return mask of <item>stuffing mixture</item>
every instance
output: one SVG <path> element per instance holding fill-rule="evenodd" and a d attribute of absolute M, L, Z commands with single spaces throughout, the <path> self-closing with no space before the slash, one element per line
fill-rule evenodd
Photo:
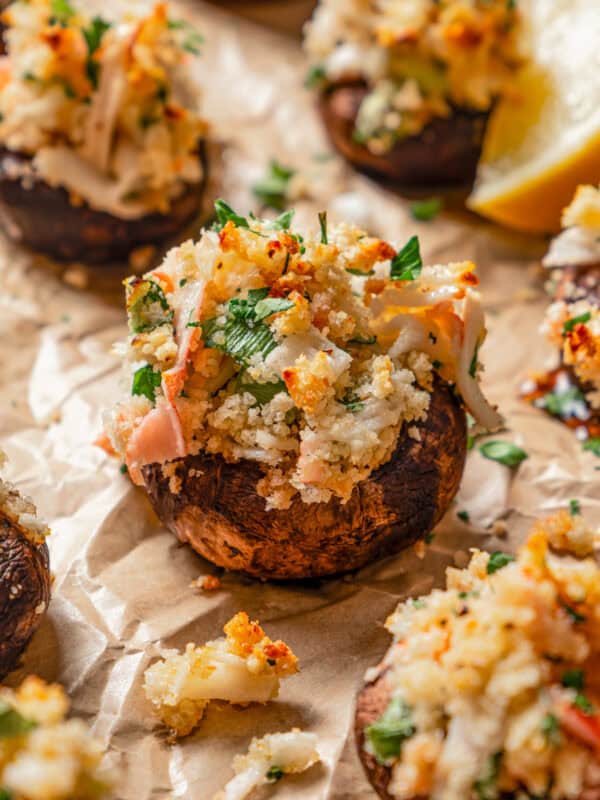
<path fill-rule="evenodd" d="M 8 56 L 0 60 L 0 142 L 6 149 L 32 157 L 28 163 L 17 157 L 5 167 L 26 180 L 41 179 L 52 186 L 64 186 L 75 204 L 87 201 L 92 207 L 129 220 L 155 211 L 168 212 L 172 200 L 182 193 L 186 185 L 200 183 L 204 174 L 198 149 L 208 127 L 198 112 L 199 103 L 198 90 L 190 75 L 190 62 L 199 51 L 202 37 L 184 20 L 169 15 L 167 3 L 157 3 L 144 17 L 130 12 L 119 21 L 87 16 L 84 3 L 72 3 L 68 0 L 16 0 L 2 15 L 6 26 Z"/>
<path fill-rule="evenodd" d="M 307 503 L 348 500 L 356 484 L 393 456 L 400 435 L 419 438 L 418 424 L 426 419 L 436 374 L 454 386 L 455 392 L 484 427 L 495 428 L 502 421 L 480 393 L 478 351 L 486 334 L 473 263 L 423 267 L 416 236 L 400 249 L 349 225 L 328 226 L 325 213 L 316 231 L 303 235 L 292 228 L 293 211 L 270 221 L 242 217 L 218 200 L 217 223 L 196 242 L 189 241 L 171 251 L 158 269 L 126 281 L 129 339 L 119 350 L 126 364 L 126 396 L 107 417 L 106 426 L 111 445 L 127 465 L 134 481 L 141 483 L 143 465 L 161 462 L 176 494 L 179 488 L 173 461 L 202 451 L 235 463 L 247 459 L 259 463 L 265 474 L 256 487 L 269 508 L 286 509 L 297 494 Z"/>
<path fill-rule="evenodd" d="M 447 588 L 401 604 L 386 623 L 395 640 L 382 665 L 366 676 L 369 681 L 385 671 L 391 697 L 385 713 L 366 730 L 366 749 L 391 769 L 390 796 L 402 800 L 428 796 L 433 800 L 489 800 L 506 797 L 529 799 L 576 800 L 600 797 L 600 766 L 597 761 L 600 744 L 600 570 L 593 556 L 599 534 L 587 525 L 573 502 L 570 513 L 565 511 L 536 524 L 517 558 L 507 553 L 474 551 L 468 569 L 447 569 Z"/>
<path fill-rule="evenodd" d="M 246 612 L 240 612 L 224 626 L 225 636 L 198 647 L 192 643 L 188 644 L 184 652 L 170 651 L 159 661 L 146 670 L 144 687 L 146 695 L 153 705 L 155 712 L 175 736 L 186 736 L 199 724 L 210 701 L 219 700 L 236 704 L 265 703 L 277 696 L 281 679 L 298 672 L 297 658 L 283 641 L 271 641 L 256 620 L 251 622 Z"/>
<path fill-rule="evenodd" d="M 37 545 L 43 542 L 50 532 L 46 523 L 38 518 L 36 507 L 30 499 L 24 496 L 10 483 L 0 478 L 0 516 L 5 516 L 25 533 L 31 542 Z M 7 460 L 5 455 L 0 449 L 0 470 Z"/>
<path fill-rule="evenodd" d="M 61 686 L 48 684 L 36 677 L 30 676 L 16 690 L 0 687 L 0 797 L 4 800 L 97 800 L 110 792 L 111 782 L 101 768 L 101 762 L 104 752 L 99 742 L 94 739 L 83 722 L 77 719 L 65 719 L 70 705 Z"/>
<path fill-rule="evenodd" d="M 375 154 L 384 154 L 405 137 L 419 134 L 433 118 L 451 116 L 455 108 L 487 112 L 497 98 L 508 91 L 514 71 L 523 60 L 525 50 L 522 19 L 516 0 L 339 0 L 322 0 L 314 17 L 307 27 L 306 48 L 313 65 L 307 82 L 325 90 L 332 85 L 360 83 L 369 89 L 359 109 L 354 134 L 356 141 L 365 145 Z"/>

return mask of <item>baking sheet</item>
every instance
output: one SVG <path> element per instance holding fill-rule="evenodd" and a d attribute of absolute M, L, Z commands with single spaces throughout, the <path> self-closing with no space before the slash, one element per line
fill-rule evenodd
<path fill-rule="evenodd" d="M 542 367 L 553 355 L 537 333 L 546 303 L 537 263 L 546 243 L 506 233 L 459 211 L 447 211 L 432 223 L 414 223 L 405 200 L 346 169 L 332 154 L 302 83 L 306 65 L 297 43 L 201 3 L 192 1 L 181 7 L 207 37 L 197 73 L 205 88 L 206 113 L 214 122 L 216 136 L 225 142 L 223 195 L 242 213 L 255 206 L 247 186 L 262 175 L 271 156 L 308 173 L 311 198 L 297 203 L 299 222 L 315 225 L 318 209 L 349 207 L 364 217 L 374 232 L 400 243 L 418 232 L 426 262 L 472 259 L 479 265 L 491 333 L 482 351 L 488 395 L 501 406 L 508 420 L 509 436 L 530 454 L 516 474 L 471 452 L 461 494 L 422 559 L 413 551 L 371 566 L 357 575 L 334 580 L 294 584 L 261 584 L 233 574 L 223 574 L 221 591 L 197 595 L 187 585 L 200 574 L 219 572 L 176 541 L 158 523 L 141 491 L 134 489 L 115 463 L 91 443 L 100 430 L 103 407 L 118 393 L 119 369 L 109 347 L 127 333 L 119 279 L 125 268 L 67 271 L 50 265 L 0 238 L 0 445 L 11 457 L 7 475 L 33 497 L 54 531 L 49 541 L 55 583 L 50 611 L 11 684 L 31 671 L 63 683 L 73 699 L 73 712 L 87 719 L 109 750 L 108 761 L 122 772 L 116 795 L 120 800 L 208 799 L 230 778 L 233 754 L 245 751 L 252 736 L 298 726 L 318 733 L 323 764 L 265 791 L 264 797 L 346 800 L 373 797 L 355 756 L 352 738 L 353 699 L 365 670 L 382 656 L 390 639 L 381 624 L 400 598 L 441 585 L 445 565 L 465 563 L 469 546 L 516 547 L 535 515 L 548 513 L 575 496 L 594 523 L 600 522 L 600 497 L 593 455 L 585 453 L 569 431 L 517 399 L 518 386 L 530 367 Z M 283 682 L 279 700 L 266 706 L 240 710 L 213 704 L 197 733 L 172 747 L 158 730 L 142 690 L 142 674 L 162 647 L 177 647 L 219 636 L 224 623 L 240 609 L 259 619 L 271 637 L 285 639 L 300 657 L 301 674 Z M 497 519 L 507 520 L 511 536 L 496 539 L 489 527 Z M 467 509 L 473 524 L 460 523 L 455 512 Z"/>

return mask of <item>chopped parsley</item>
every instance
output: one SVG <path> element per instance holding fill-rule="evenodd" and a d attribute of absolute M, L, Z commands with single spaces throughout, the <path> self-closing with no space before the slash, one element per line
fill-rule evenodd
<path fill-rule="evenodd" d="M 179 287 L 182 287 L 186 285 L 187 281 L 187 279 L 185 278 L 183 278 L 179 280 Z"/>
<path fill-rule="evenodd" d="M 476 377 L 478 362 L 478 356 L 480 344 L 478 342 L 475 347 L 469 369 L 469 376 L 475 379 Z"/>
<path fill-rule="evenodd" d="M 374 345 L 377 341 L 377 337 L 374 335 L 368 336 L 364 336 L 358 335 L 349 340 L 349 344 L 364 345 Z"/>
<path fill-rule="evenodd" d="M 306 75 L 304 83 L 305 87 L 311 89 L 319 86 L 326 80 L 326 71 L 322 65 L 312 65 L 309 69 Z"/>
<path fill-rule="evenodd" d="M 266 774 L 267 780 L 271 782 L 277 782 L 282 778 L 284 774 L 284 770 L 279 766 L 273 765 L 268 770 Z"/>
<path fill-rule="evenodd" d="M 273 227 L 277 228 L 277 229 L 286 231 L 290 229 L 291 225 L 295 212 L 292 208 L 280 214 L 272 223 Z M 303 237 L 296 235 L 291 238 L 295 238 L 299 241 L 303 241 Z M 305 252 L 302 248 L 300 252 Z"/>
<path fill-rule="evenodd" d="M 138 369 L 134 374 L 131 393 L 135 396 L 146 396 L 151 402 L 155 402 L 156 389 L 161 385 L 161 374 L 154 371 L 152 365 L 148 364 Z"/>
<path fill-rule="evenodd" d="M 215 202 L 215 213 L 217 221 L 216 228 L 220 231 L 230 220 L 236 227 L 249 228 L 249 224 L 247 219 L 239 215 L 222 199 L 217 199 Z"/>
<path fill-rule="evenodd" d="M 528 454 L 522 449 L 513 443 L 497 440 L 493 440 L 487 442 L 480 446 L 480 453 L 486 458 L 497 462 L 511 468 L 519 466 L 521 462 L 528 458 Z"/>
<path fill-rule="evenodd" d="M 488 575 L 493 574 L 515 560 L 515 556 L 511 554 L 500 551 L 491 552 L 486 569 Z"/>
<path fill-rule="evenodd" d="M 266 176 L 260 181 L 253 185 L 252 190 L 255 196 L 260 200 L 262 204 L 280 211 L 284 209 L 287 201 L 287 193 L 290 181 L 296 173 L 296 170 L 284 166 L 275 160 L 271 160 L 269 166 Z"/>
<path fill-rule="evenodd" d="M 284 381 L 280 381 L 267 383 L 260 383 L 248 380 L 246 381 L 244 371 L 238 375 L 235 384 L 235 391 L 239 393 L 248 393 L 252 395 L 260 406 L 265 405 L 271 401 L 276 395 L 282 392 L 287 393 L 286 385 Z"/>
<path fill-rule="evenodd" d="M 567 688 L 573 688 L 579 691 L 583 690 L 585 686 L 585 674 L 583 670 L 568 670 L 563 675 L 561 679 L 562 685 Z"/>
<path fill-rule="evenodd" d="M 431 221 L 437 216 L 443 207 L 443 201 L 439 197 L 434 197 L 425 200 L 415 201 L 410 204 L 410 211 L 414 219 L 418 221 Z"/>
<path fill-rule="evenodd" d="M 128 468 L 126 464 L 124 463 L 122 464 L 121 464 L 119 469 L 120 469 L 121 474 L 127 474 L 128 472 Z"/>
<path fill-rule="evenodd" d="M 582 449 L 586 451 L 592 452 L 594 456 L 600 457 L 600 437 L 592 437 L 583 442 Z"/>
<path fill-rule="evenodd" d="M 0 740 L 20 736 L 32 730 L 37 726 L 36 722 L 25 717 L 5 701 L 0 700 Z"/>
<path fill-rule="evenodd" d="M 264 358 L 278 345 L 269 327 L 263 320 L 270 315 L 290 308 L 294 305 L 291 301 L 281 298 L 268 298 L 269 288 L 250 290 L 246 299 L 234 298 L 228 302 L 225 324 L 218 317 L 199 323 L 187 323 L 191 327 L 201 327 L 206 347 L 218 349 L 228 354 L 238 363 L 245 366 L 253 355 L 260 353 Z"/>
<path fill-rule="evenodd" d="M 415 734 L 416 729 L 412 721 L 412 713 L 410 707 L 400 698 L 393 698 L 388 705 L 382 716 L 372 724 L 366 728 L 365 733 L 366 738 L 378 762 L 384 764 L 400 754 L 403 743 Z"/>
<path fill-rule="evenodd" d="M 57 24 L 65 27 L 69 21 L 76 13 L 74 8 L 68 0 L 51 0 L 50 8 L 51 10 L 50 24 Z"/>
<path fill-rule="evenodd" d="M 498 752 L 490 756 L 480 777 L 473 785 L 473 789 L 478 800 L 497 800 L 499 793 L 497 784 L 501 766 L 502 753 Z"/>
<path fill-rule="evenodd" d="M 345 268 L 345 271 L 353 275 L 361 277 L 367 277 L 375 274 L 375 270 L 373 269 L 366 272 L 358 269 L 350 268 Z"/>
<path fill-rule="evenodd" d="M 99 16 L 95 16 L 92 20 L 89 27 L 82 30 L 88 49 L 88 58 L 86 64 L 86 73 L 94 89 L 98 87 L 100 64 L 93 57 L 100 46 L 103 36 L 110 29 L 111 24 Z"/>
<path fill-rule="evenodd" d="M 591 716 L 595 714 L 595 707 L 586 696 L 582 692 L 578 692 L 575 697 L 573 701 L 573 705 L 580 710 L 587 716 Z"/>
<path fill-rule="evenodd" d="M 2 787 L 0 787 L 0 800 L 13 800 L 13 795 L 6 789 Z"/>
<path fill-rule="evenodd" d="M 581 514 L 581 509 L 580 502 L 576 499 L 571 499 L 569 502 L 569 512 L 572 517 L 577 516 Z"/>
<path fill-rule="evenodd" d="M 426 602 L 423 598 L 419 598 L 417 599 L 413 599 L 412 602 L 413 608 L 418 610 L 426 607 Z"/>
<path fill-rule="evenodd" d="M 548 743 L 553 746 L 558 746 L 561 740 L 559 720 L 555 714 L 548 712 L 543 718 L 541 724 L 541 731 Z"/>
<path fill-rule="evenodd" d="M 139 280 L 135 279 L 127 285 L 127 301 L 131 331 L 136 334 L 152 330 L 164 324 L 173 324 L 174 313 L 171 308 L 163 290 L 157 282 L 150 279 L 146 280 Z"/>
<path fill-rule="evenodd" d="M 318 215 L 319 222 L 321 234 L 321 244 L 328 245 L 327 217 L 327 212 L 320 212 Z"/>
<path fill-rule="evenodd" d="M 364 402 L 361 401 L 356 394 L 352 392 L 348 392 L 340 401 L 346 408 L 349 412 L 354 413 L 361 411 L 364 407 Z"/>
<path fill-rule="evenodd" d="M 182 49 L 194 55 L 199 55 L 201 52 L 201 47 L 205 40 L 203 36 L 195 29 L 193 25 L 186 20 L 180 19 L 169 19 L 167 25 L 170 30 L 180 31 L 182 35 L 181 44 Z"/>
<path fill-rule="evenodd" d="M 581 324 L 585 324 L 591 320 L 591 312 L 587 312 L 577 316 L 569 319 L 564 323 L 563 330 L 563 336 L 570 332 L 574 329 L 576 325 Z"/>
<path fill-rule="evenodd" d="M 577 404 L 585 404 L 585 398 L 580 389 L 576 386 L 570 386 L 561 392 L 555 389 L 547 393 L 535 401 L 536 407 L 540 408 L 552 415 L 565 419 L 573 416 L 577 416 L 576 411 Z"/>
<path fill-rule="evenodd" d="M 460 510 L 462 511 L 457 512 L 457 517 L 462 521 L 466 523 L 470 522 L 470 517 L 469 512 L 465 510 Z"/>
<path fill-rule="evenodd" d="M 420 274 L 422 270 L 423 264 L 420 252 L 419 240 L 417 236 L 413 236 L 396 255 L 391 262 L 391 269 L 390 276 L 392 280 L 407 281 L 415 280 Z"/>

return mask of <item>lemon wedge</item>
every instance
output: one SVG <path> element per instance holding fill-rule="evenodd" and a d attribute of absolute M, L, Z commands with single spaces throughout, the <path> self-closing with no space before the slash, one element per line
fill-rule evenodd
<path fill-rule="evenodd" d="M 510 227 L 529 232 L 554 232 L 559 230 L 562 209 L 569 203 L 579 183 L 596 184 L 600 182 L 600 7 L 596 0 L 532 0 L 530 10 L 532 59 L 517 74 L 509 96 L 502 100 L 492 113 L 486 133 L 482 156 L 474 189 L 466 204 L 474 211 Z"/>

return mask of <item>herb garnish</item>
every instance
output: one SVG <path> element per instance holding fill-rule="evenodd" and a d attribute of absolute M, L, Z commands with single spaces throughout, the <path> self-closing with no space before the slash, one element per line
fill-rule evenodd
<path fill-rule="evenodd" d="M 476 377 L 478 362 L 478 356 L 480 344 L 478 341 L 475 347 L 474 352 L 470 363 L 469 372 L 470 378 L 471 376 L 474 380 Z"/>
<path fill-rule="evenodd" d="M 480 778 L 473 784 L 473 789 L 478 800 L 497 800 L 498 796 L 498 792 L 497 783 L 500 771 L 500 766 L 502 757 L 502 753 L 498 752 L 489 757 Z"/>
<path fill-rule="evenodd" d="M 97 89 L 98 84 L 100 65 L 98 61 L 92 58 L 100 46 L 103 36 L 110 29 L 111 24 L 99 16 L 95 16 L 92 20 L 90 26 L 81 30 L 86 41 L 88 49 L 88 58 L 86 64 L 86 73 L 94 89 Z"/>
<path fill-rule="evenodd" d="M 13 800 L 13 795 L 6 789 L 2 787 L 0 787 L 0 800 Z"/>
<path fill-rule="evenodd" d="M 416 729 L 412 721 L 412 715 L 410 707 L 400 698 L 393 698 L 388 705 L 382 716 L 372 724 L 366 728 L 365 734 L 368 741 L 378 762 L 384 764 L 400 754 L 403 742 L 414 735 Z"/>
<path fill-rule="evenodd" d="M 392 280 L 407 281 L 415 280 L 421 273 L 423 265 L 420 250 L 419 240 L 417 236 L 413 236 L 396 255 L 391 262 L 391 267 L 390 276 Z"/>
<path fill-rule="evenodd" d="M 76 13 L 74 8 L 68 0 L 51 0 L 51 11 L 50 24 L 57 24 L 65 28 L 69 21 Z"/>
<path fill-rule="evenodd" d="M 361 277 L 366 277 L 371 276 L 375 274 L 375 270 L 373 269 L 366 272 L 358 269 L 350 268 L 345 268 L 345 271 L 353 275 Z"/>
<path fill-rule="evenodd" d="M 217 221 L 216 229 L 220 231 L 230 220 L 236 227 L 249 228 L 249 224 L 247 219 L 239 215 L 222 199 L 217 199 L 215 202 L 215 213 Z"/>
<path fill-rule="evenodd" d="M 548 712 L 543 718 L 541 724 L 541 731 L 546 739 L 547 742 L 553 746 L 558 746 L 561 740 L 559 720 L 555 714 Z"/>
<path fill-rule="evenodd" d="M 287 192 L 291 178 L 296 174 L 296 170 L 284 166 L 274 159 L 270 161 L 267 175 L 262 180 L 253 185 L 252 190 L 256 197 L 261 201 L 263 205 L 279 210 L 283 210 L 287 201 Z"/>
<path fill-rule="evenodd" d="M 138 369 L 134 374 L 131 391 L 132 395 L 138 395 L 147 397 L 151 402 L 155 402 L 156 389 L 161 383 L 161 374 L 154 371 L 152 365 L 148 364 Z"/>
<path fill-rule="evenodd" d="M 37 726 L 37 722 L 25 717 L 5 701 L 0 700 L 0 740 L 20 736 L 28 732 Z"/>
<path fill-rule="evenodd" d="M 561 602 L 562 607 L 571 618 L 574 623 L 580 623 L 586 621 L 586 616 L 579 613 L 575 609 L 568 605 L 563 602 Z"/>
<path fill-rule="evenodd" d="M 457 517 L 462 521 L 466 523 L 470 522 L 470 516 L 468 511 L 464 510 L 457 512 Z"/>
<path fill-rule="evenodd" d="M 226 320 L 224 324 L 217 317 L 200 323 L 190 322 L 188 327 L 201 327 L 206 347 L 218 349 L 226 353 L 239 363 L 245 366 L 253 355 L 260 353 L 264 358 L 278 345 L 269 327 L 262 321 L 269 316 L 291 308 L 295 303 L 286 299 L 268 297 L 269 288 L 265 287 L 260 289 L 250 290 L 246 299 L 234 298 L 227 303 Z"/>
<path fill-rule="evenodd" d="M 358 335 L 349 340 L 348 344 L 365 345 L 374 345 L 377 341 L 377 337 L 374 335 L 364 337 L 360 335 Z"/>
<path fill-rule="evenodd" d="M 571 499 L 569 502 L 569 512 L 572 517 L 577 516 L 581 514 L 581 509 L 580 502 L 576 499 Z"/>
<path fill-rule="evenodd" d="M 582 447 L 583 450 L 592 452 L 594 456 L 600 457 L 600 437 L 592 437 L 583 442 Z"/>
<path fill-rule="evenodd" d="M 275 782 L 279 781 L 284 775 L 284 771 L 280 766 L 272 765 L 268 770 L 266 774 L 267 781 Z"/>
<path fill-rule="evenodd" d="M 321 65 L 315 65 L 310 67 L 306 75 L 304 83 L 306 88 L 315 88 L 325 81 L 326 75 L 325 68 Z"/>
<path fill-rule="evenodd" d="M 286 231 L 290 229 L 293 218 L 295 213 L 294 209 L 289 209 L 281 214 L 270 224 L 277 229 Z M 299 235 L 295 235 L 291 238 L 296 238 L 300 243 L 304 239 Z"/>
<path fill-rule="evenodd" d="M 194 55 L 199 55 L 201 52 L 201 46 L 204 42 L 204 37 L 186 20 L 178 19 L 176 20 L 168 20 L 167 27 L 172 30 L 181 31 L 183 36 L 181 43 L 182 49 Z"/>
<path fill-rule="evenodd" d="M 584 324 L 591 320 L 591 312 L 587 312 L 577 316 L 569 319 L 564 323 L 563 328 L 563 334 L 567 334 L 573 330 L 577 324 Z"/>
<path fill-rule="evenodd" d="M 496 572 L 515 560 L 515 556 L 511 554 L 500 551 L 491 552 L 486 569 L 488 576 Z"/>
<path fill-rule="evenodd" d="M 576 694 L 572 704 L 581 711 L 589 717 L 595 713 L 595 709 L 593 705 L 583 693 L 585 686 L 585 673 L 581 670 L 571 670 L 564 673 L 561 680 L 562 685 L 567 688 L 576 689 Z"/>
<path fill-rule="evenodd" d="M 576 386 L 570 386 L 564 391 L 557 391 L 557 389 L 550 391 L 535 401 L 535 406 L 544 410 L 550 414 L 564 419 L 573 416 L 578 416 L 574 413 L 576 404 L 581 403 L 585 403 L 585 398 L 580 389 Z"/>
<path fill-rule="evenodd" d="M 342 399 L 338 401 L 345 406 L 348 411 L 352 413 L 356 413 L 360 411 L 364 408 L 364 404 L 354 392 L 349 391 Z"/>
<path fill-rule="evenodd" d="M 135 279 L 127 284 L 127 301 L 131 331 L 136 334 L 151 330 L 164 324 L 169 324 L 173 322 L 174 314 L 160 285 L 155 280 L 139 280 Z"/>
<path fill-rule="evenodd" d="M 264 383 L 255 382 L 250 380 L 246 381 L 246 376 L 244 371 L 238 375 L 235 384 L 235 391 L 238 393 L 248 393 L 252 395 L 260 406 L 266 405 L 278 394 L 282 392 L 287 393 L 287 388 L 285 382 L 280 380 L 276 382 Z"/>
<path fill-rule="evenodd" d="M 523 461 L 528 458 L 528 454 L 522 449 L 513 443 L 497 440 L 493 440 L 485 443 L 479 447 L 480 452 L 485 458 L 495 461 L 511 468 L 515 468 Z"/>
<path fill-rule="evenodd" d="M 443 206 L 443 202 L 440 198 L 434 197 L 429 199 L 414 202 L 410 204 L 410 210 L 414 219 L 418 221 L 430 221 L 438 215 Z"/>

